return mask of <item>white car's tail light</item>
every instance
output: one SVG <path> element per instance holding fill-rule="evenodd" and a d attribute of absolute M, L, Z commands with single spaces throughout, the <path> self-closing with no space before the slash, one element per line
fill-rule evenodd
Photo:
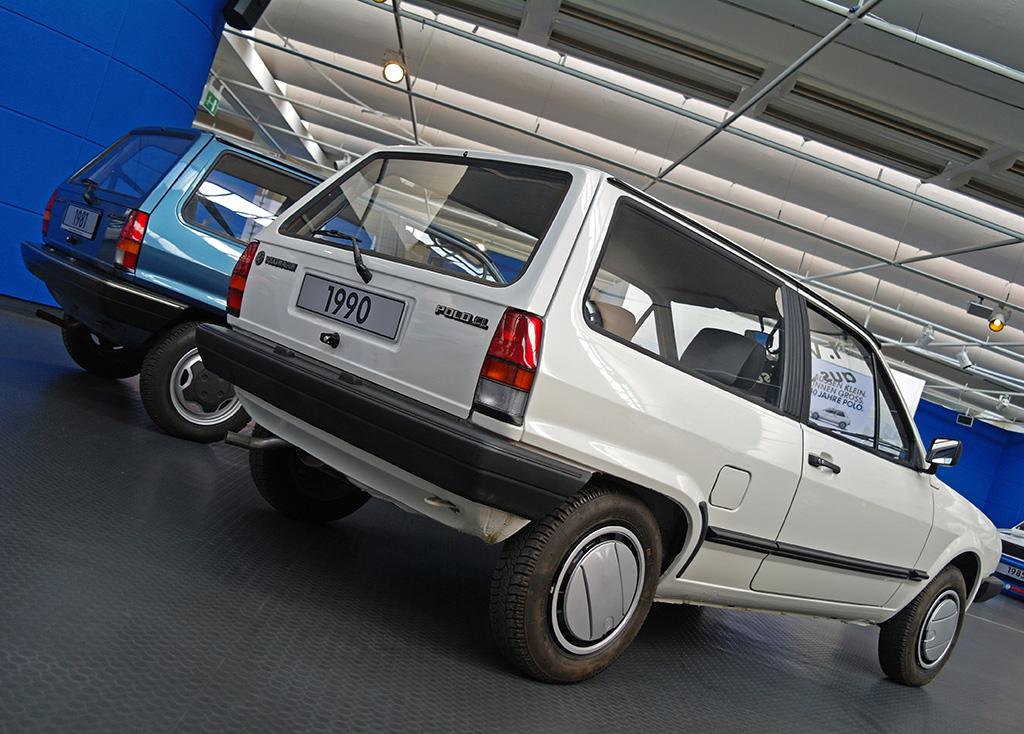
<path fill-rule="evenodd" d="M 253 240 L 248 244 L 236 263 L 231 274 L 227 294 L 226 310 L 229 315 L 239 316 L 248 275 L 260 244 L 259 240 Z"/>
<path fill-rule="evenodd" d="M 522 424 L 529 395 L 537 369 L 542 330 L 542 322 L 539 317 L 517 311 L 507 310 L 500 321 L 491 340 L 480 374 L 474 400 L 474 409 L 497 419 L 516 425 Z"/>

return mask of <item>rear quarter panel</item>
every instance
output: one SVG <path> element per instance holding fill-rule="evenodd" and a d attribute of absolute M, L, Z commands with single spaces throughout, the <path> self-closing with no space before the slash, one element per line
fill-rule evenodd
<path fill-rule="evenodd" d="M 225 152 L 255 161 L 269 167 L 277 167 L 271 162 L 214 139 L 171 184 L 163 197 L 152 210 L 135 277 L 137 282 L 144 283 L 155 290 L 168 293 L 209 311 L 221 313 L 225 310 L 227 289 L 231 272 L 246 244 L 225 236 L 219 236 L 187 221 L 183 215 L 183 207 L 197 185 Z"/>

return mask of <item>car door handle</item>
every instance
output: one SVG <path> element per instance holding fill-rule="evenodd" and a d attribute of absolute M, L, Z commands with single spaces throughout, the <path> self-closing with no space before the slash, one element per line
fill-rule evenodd
<path fill-rule="evenodd" d="M 841 467 L 838 465 L 815 454 L 808 454 L 808 463 L 812 466 L 818 468 L 824 468 L 829 470 L 836 474 L 840 473 Z"/>

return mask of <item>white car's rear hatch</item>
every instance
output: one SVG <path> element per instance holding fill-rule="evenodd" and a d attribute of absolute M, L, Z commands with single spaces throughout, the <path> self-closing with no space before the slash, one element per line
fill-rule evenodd
<path fill-rule="evenodd" d="M 392 149 L 366 158 L 315 191 L 268 230 L 253 258 L 239 315 L 232 325 L 461 418 L 470 415 L 487 351 L 495 356 L 494 336 L 505 330 L 513 341 L 534 336 L 526 333 L 540 321 L 522 322 L 518 314 L 542 315 L 582 223 L 596 173 L 577 167 L 545 167 L 507 156 L 483 157 L 432 151 Z M 508 344 L 498 349 L 500 363 L 521 359 Z"/>

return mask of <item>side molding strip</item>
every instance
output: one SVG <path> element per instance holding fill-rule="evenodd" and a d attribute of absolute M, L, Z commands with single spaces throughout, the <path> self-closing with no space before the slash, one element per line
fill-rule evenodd
<path fill-rule="evenodd" d="M 928 573 L 920 570 L 879 563 L 762 538 L 719 528 L 709 527 L 707 532 L 706 541 L 789 559 L 872 575 L 917 581 L 929 579 Z"/>

